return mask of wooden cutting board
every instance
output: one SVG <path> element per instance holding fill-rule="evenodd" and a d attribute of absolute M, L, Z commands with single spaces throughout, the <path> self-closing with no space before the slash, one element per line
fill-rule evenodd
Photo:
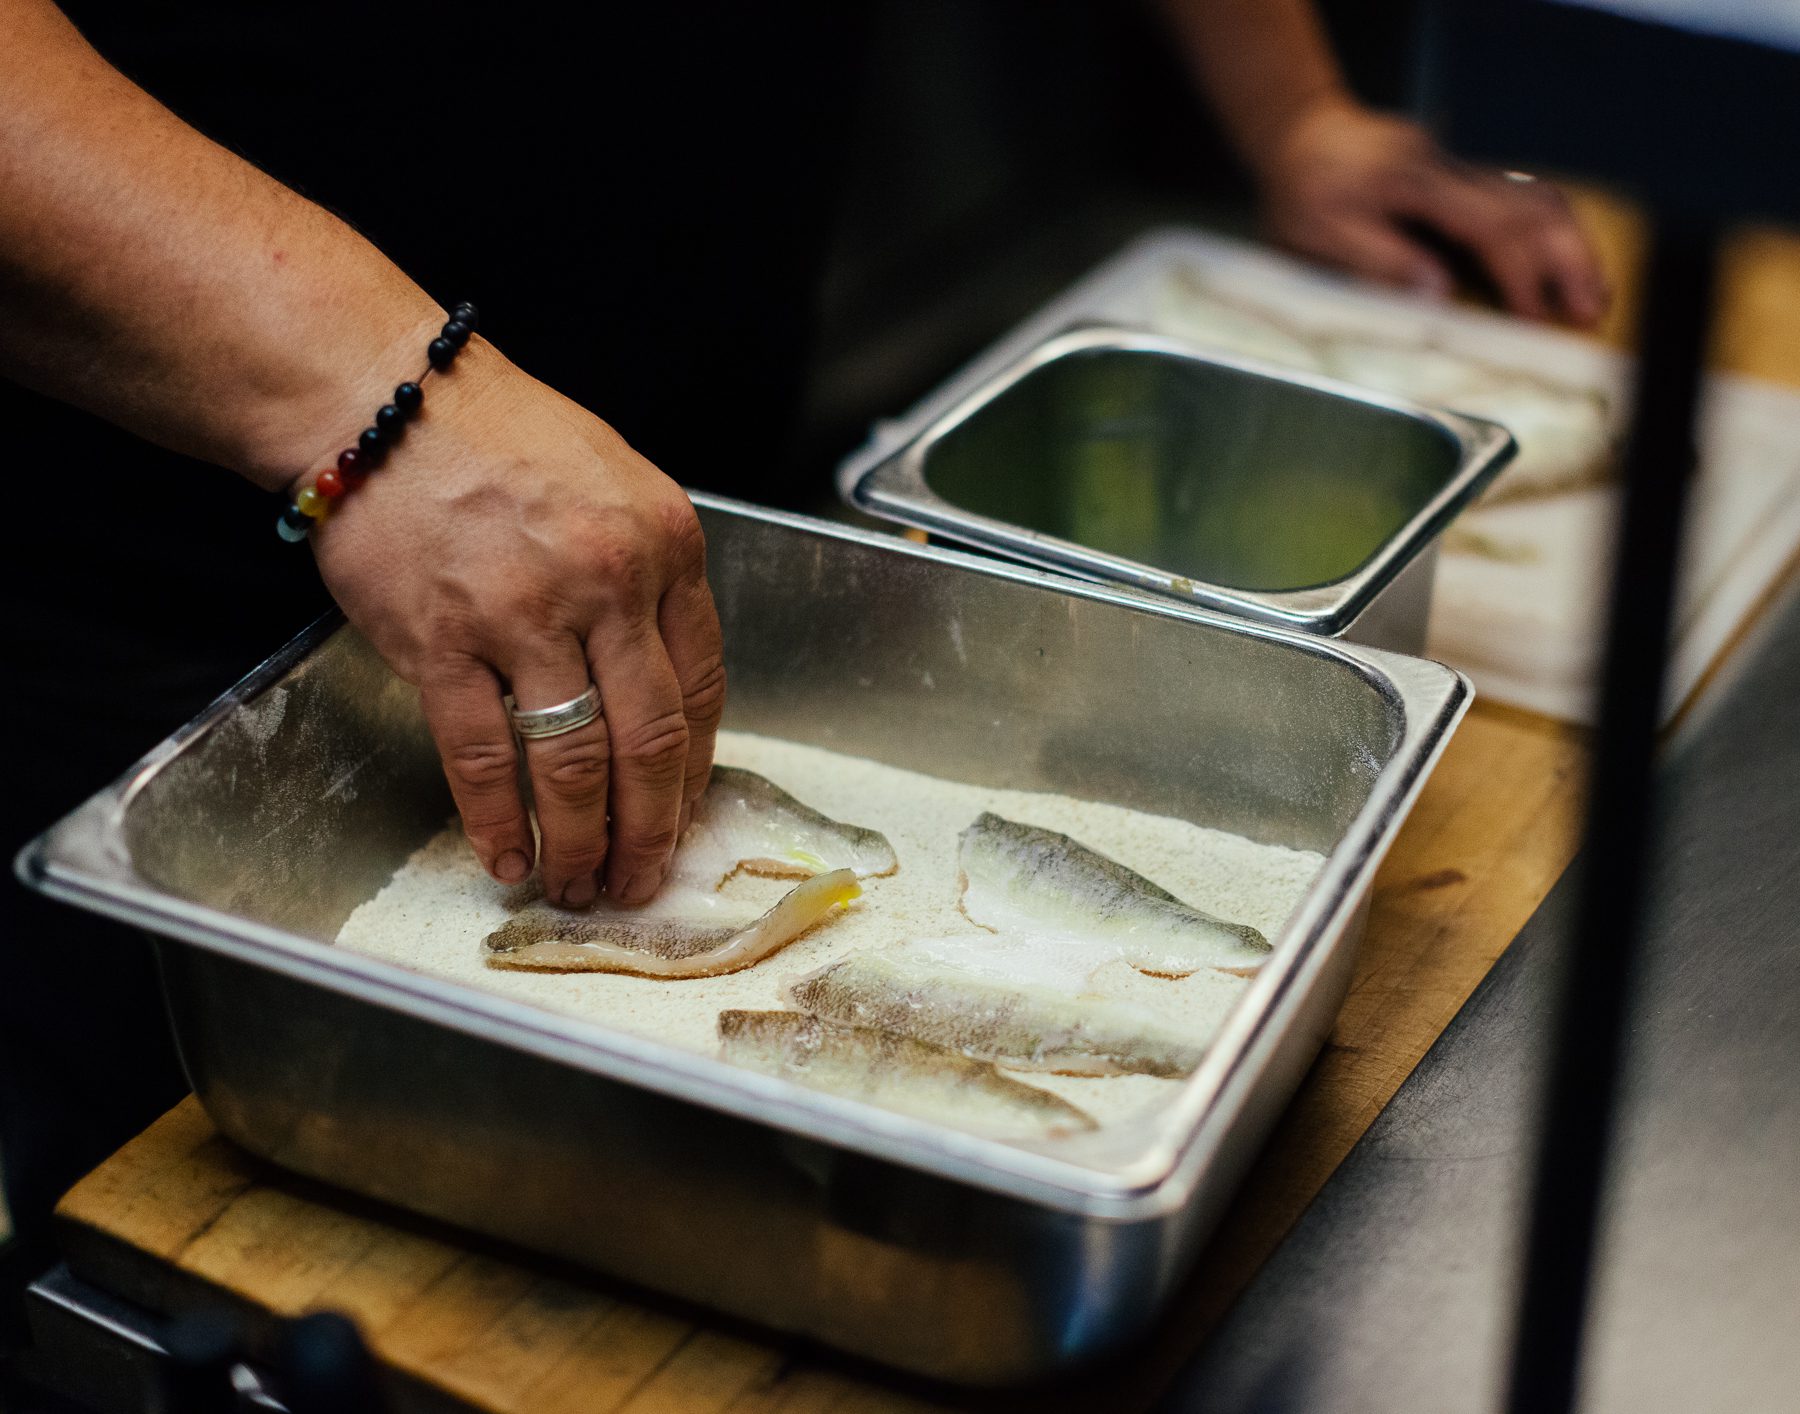
<path fill-rule="evenodd" d="M 351 1313 L 415 1399 L 425 1391 L 495 1414 L 672 1414 L 953 1409 L 1143 1409 L 1290 1226 L 1562 872 L 1574 848 L 1583 750 L 1579 733 L 1503 709 L 1477 707 L 1450 746 L 1378 877 L 1365 947 L 1335 1031 L 1192 1280 L 1151 1342 L 1114 1370 L 1029 1397 L 980 1397 L 930 1390 L 611 1284 L 475 1245 L 470 1239 L 292 1177 L 251 1158 L 222 1138 L 190 1099 L 75 1187 L 58 1213 L 70 1263 L 91 1281 L 157 1311 L 173 1309 L 207 1293 L 227 1296 L 247 1311 L 292 1315 L 323 1306 Z"/>

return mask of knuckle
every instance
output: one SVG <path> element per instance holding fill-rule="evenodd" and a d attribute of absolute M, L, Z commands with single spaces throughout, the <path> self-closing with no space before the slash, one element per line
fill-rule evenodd
<path fill-rule="evenodd" d="M 453 786 L 480 793 L 513 786 L 516 779 L 516 757 L 510 742 L 482 741 L 451 745 L 441 752 L 445 771 Z"/>
<path fill-rule="evenodd" d="M 1519 258 L 1524 258 L 1535 244 L 1544 228 L 1542 222 L 1534 212 L 1515 212 L 1508 215 L 1496 226 L 1495 239 L 1498 246 L 1516 253 Z"/>
<path fill-rule="evenodd" d="M 1497 223 L 1503 235 L 1514 240 L 1529 240 L 1559 224 L 1556 211 L 1534 199 L 1528 199 L 1520 202 L 1509 204 Z"/>
<path fill-rule="evenodd" d="M 612 603 L 634 604 L 650 597 L 650 569 L 641 542 L 614 532 L 593 536 L 584 554 L 588 573 L 594 577 L 604 597 Z"/>
<path fill-rule="evenodd" d="M 543 787 L 562 799 L 583 802 L 604 797 L 607 787 L 609 753 L 606 740 L 583 733 L 572 733 L 543 742 L 540 761 L 534 765 L 533 776 Z"/>
<path fill-rule="evenodd" d="M 510 847 L 517 847 L 519 834 L 524 822 L 523 817 L 515 813 L 486 815 L 463 813 L 461 819 L 464 834 L 479 855 L 486 856 Z"/>
<path fill-rule="evenodd" d="M 689 722 L 704 729 L 715 728 L 722 718 L 726 696 L 726 672 L 722 657 L 714 655 L 699 667 L 683 690 L 683 712 Z"/>
<path fill-rule="evenodd" d="M 490 626 L 505 625 L 509 636 L 516 637 L 521 626 L 541 633 L 569 628 L 578 621 L 569 579 L 552 573 L 534 571 L 522 574 L 504 588 L 489 617 Z"/>
<path fill-rule="evenodd" d="M 663 511 L 663 527 L 669 548 L 672 566 L 677 573 L 696 576 L 704 575 L 706 547 L 705 535 L 694 507 L 684 496 L 670 501 Z"/>
<path fill-rule="evenodd" d="M 1507 188 L 1522 207 L 1533 209 L 1542 216 L 1559 216 L 1567 213 L 1571 208 L 1564 191 L 1553 182 L 1542 180 L 1519 181 L 1507 180 Z"/>
<path fill-rule="evenodd" d="M 459 680 L 477 665 L 474 650 L 480 639 L 481 616 L 469 587 L 455 580 L 436 584 L 428 608 L 422 616 L 421 639 L 430 649 L 429 671 L 438 679 Z"/>
<path fill-rule="evenodd" d="M 684 768 L 690 734 L 685 712 L 678 711 L 660 714 L 623 734 L 615 747 L 621 769 L 629 767 L 636 777 L 656 782 L 679 779 Z"/>
<path fill-rule="evenodd" d="M 616 842 L 612 852 L 625 872 L 630 872 L 636 864 L 666 859 L 675 848 L 678 835 L 676 823 L 672 821 L 666 825 L 641 826 L 632 830 L 629 839 L 622 835 Z"/>
<path fill-rule="evenodd" d="M 548 875 L 572 877 L 593 871 L 608 855 L 608 841 L 603 830 L 599 835 L 580 844 L 547 836 L 542 847 L 541 866 Z"/>

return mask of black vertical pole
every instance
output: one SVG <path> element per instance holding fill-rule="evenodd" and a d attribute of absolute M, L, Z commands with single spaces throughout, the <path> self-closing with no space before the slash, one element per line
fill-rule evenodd
<path fill-rule="evenodd" d="M 1664 212 L 1655 224 L 1647 273 L 1633 420 L 1624 458 L 1624 489 L 1585 834 L 1580 859 L 1582 881 L 1575 936 L 1567 941 L 1542 1116 L 1508 1397 L 1511 1414 L 1564 1414 L 1575 1407 L 1606 1159 L 1611 1140 L 1629 983 L 1644 909 L 1654 804 L 1652 770 L 1687 488 L 1695 458 L 1695 435 L 1717 250 L 1714 223 Z"/>

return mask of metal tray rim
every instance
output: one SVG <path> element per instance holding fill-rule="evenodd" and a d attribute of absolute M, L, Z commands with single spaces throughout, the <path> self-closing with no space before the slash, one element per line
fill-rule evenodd
<path fill-rule="evenodd" d="M 1067 572 L 1123 583 L 1175 600 L 1329 636 L 1341 633 L 1457 513 L 1497 475 L 1517 448 L 1512 435 L 1500 424 L 1366 389 L 1338 380 L 1216 350 L 1179 338 L 1121 324 L 1082 321 L 1048 337 L 966 392 L 896 447 L 844 480 L 844 489 L 853 504 L 869 513 Z M 959 508 L 931 489 L 923 472 L 930 450 L 959 424 L 1036 371 L 1061 358 L 1098 349 L 1158 352 L 1260 375 L 1358 403 L 1384 408 L 1440 429 L 1457 444 L 1464 465 L 1353 573 L 1325 584 L 1282 591 L 1253 591 L 1212 584 Z"/>
<path fill-rule="evenodd" d="M 1473 696 L 1466 678 L 1440 664 L 1319 638 L 1114 587 L 1088 584 L 1021 566 L 697 493 L 695 504 L 1084 598 L 1278 642 L 1343 664 L 1400 707 L 1403 731 L 1364 804 L 1278 938 L 1277 949 L 1170 1110 L 1160 1141 L 1129 1167 L 1106 1171 L 941 1127 L 732 1067 L 716 1059 L 438 979 L 164 894 L 138 878 L 122 848 L 119 826 L 131 800 L 157 773 L 238 707 L 277 681 L 343 624 L 341 614 L 328 614 L 258 667 L 109 786 L 19 851 L 14 865 L 21 880 L 47 894 L 187 943 L 465 1031 L 612 1079 L 1081 1216 L 1130 1222 L 1179 1208 L 1206 1165 L 1213 1130 L 1224 1123 L 1254 1078 L 1258 1042 L 1273 1033 L 1284 1003 L 1317 964 L 1340 916 L 1353 907 L 1410 802 Z"/>

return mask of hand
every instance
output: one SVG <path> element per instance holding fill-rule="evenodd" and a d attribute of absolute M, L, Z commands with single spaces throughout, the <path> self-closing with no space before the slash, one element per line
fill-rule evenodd
<path fill-rule="evenodd" d="M 547 707 L 576 697 L 594 680 L 603 698 L 603 718 L 585 728 L 523 746 L 542 839 L 538 859 L 547 898 L 577 908 L 595 900 L 602 864 L 606 891 L 619 902 L 642 903 L 656 891 L 693 804 L 706 787 L 725 693 L 720 626 L 704 573 L 704 537 L 685 494 L 603 422 L 514 367 L 477 337 L 447 374 L 428 378 L 423 411 L 381 467 L 311 537 L 325 581 L 348 615 L 402 677 L 416 685 L 466 831 L 484 867 L 505 883 L 528 877 L 534 838 L 519 787 L 517 749 L 501 694 L 510 689 L 521 708 Z"/>
<path fill-rule="evenodd" d="M 1441 297 L 1449 295 L 1454 281 L 1443 260 L 1416 237 L 1421 227 L 1468 250 L 1490 276 L 1508 310 L 1533 319 L 1561 318 L 1586 327 L 1600 320 L 1611 298 L 1598 262 L 1560 193 L 1552 185 L 1464 165 L 1443 152 L 1421 128 L 1334 95 L 1300 112 L 1253 160 L 1263 198 L 1265 223 L 1272 238 L 1295 251 L 1402 288 Z"/>

